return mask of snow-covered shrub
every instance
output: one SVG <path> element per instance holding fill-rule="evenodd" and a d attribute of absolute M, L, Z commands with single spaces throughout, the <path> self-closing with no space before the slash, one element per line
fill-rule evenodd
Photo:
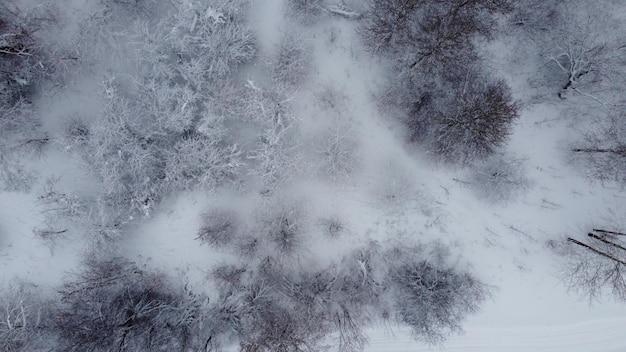
<path fill-rule="evenodd" d="M 17 280 L 13 280 L 0 286 L 0 350 L 7 352 L 18 352 L 37 351 L 50 347 L 54 340 L 48 333 L 47 329 L 52 320 L 52 311 L 54 306 L 51 302 L 47 302 L 38 291 L 35 285 Z"/>
<path fill-rule="evenodd" d="M 88 207 L 84 204 L 84 200 L 77 195 L 70 192 L 65 193 L 58 191 L 57 184 L 60 178 L 48 178 L 45 183 L 37 198 L 39 204 L 41 208 L 41 212 L 44 216 L 44 221 L 38 226 L 33 229 L 33 233 L 39 238 L 45 241 L 53 247 L 57 238 L 61 237 L 69 231 L 68 226 L 70 223 L 82 220 L 88 214 Z"/>
<path fill-rule="evenodd" d="M 293 17 L 294 21 L 300 22 L 308 25 L 313 24 L 319 21 L 325 13 L 325 7 L 324 0 L 287 0 L 285 4 L 287 15 Z"/>
<path fill-rule="evenodd" d="M 346 226 L 344 222 L 340 217 L 336 216 L 332 216 L 320 219 L 319 223 L 324 235 L 332 239 L 335 239 L 341 236 L 345 231 Z"/>
<path fill-rule="evenodd" d="M 312 54 L 311 49 L 307 42 L 306 37 L 302 34 L 290 30 L 283 34 L 267 63 L 270 72 L 273 79 L 285 85 L 296 87 L 302 84 L 306 78 L 311 66 Z"/>
<path fill-rule="evenodd" d="M 37 32 L 44 30 L 46 25 L 55 21 L 50 8 L 44 5 L 38 6 L 31 9 L 24 8 L 18 3 L 11 1 L 4 1 L 0 6 L 0 108 L 7 106 L 12 107 L 23 99 L 31 96 L 36 89 L 36 85 L 53 71 L 53 67 L 50 61 L 48 49 L 37 36 Z"/>
<path fill-rule="evenodd" d="M 202 216 L 202 225 L 197 234 L 197 239 L 202 242 L 217 248 L 226 246 L 236 239 L 239 230 L 240 222 L 236 213 L 232 211 L 219 209 L 215 209 L 207 213 Z"/>
<path fill-rule="evenodd" d="M 255 223 L 251 229 L 253 233 L 257 234 L 258 245 L 263 246 L 263 251 L 258 254 L 260 257 L 268 255 L 280 260 L 289 260 L 299 257 L 305 249 L 306 239 L 308 228 L 308 221 L 304 205 L 300 202 L 279 196 L 264 200 L 260 205 L 253 217 Z"/>
<path fill-rule="evenodd" d="M 248 172 L 261 187 L 263 193 L 268 194 L 301 172 L 301 168 L 299 148 L 300 144 L 297 139 L 297 126 L 291 103 L 293 96 L 287 95 L 288 89 L 279 85 L 275 85 L 271 87 L 258 87 L 254 82 L 249 81 L 245 94 L 248 102 L 245 112 L 248 117 L 248 122 L 261 132 L 256 134 L 256 139 L 251 145 L 246 152 Z"/>
<path fill-rule="evenodd" d="M 524 159 L 515 158 L 506 155 L 496 154 L 472 167 L 472 172 L 468 180 L 471 186 L 478 196 L 489 201 L 498 202 L 503 202 L 511 200 L 529 188 L 531 183 L 526 174 Z"/>
<path fill-rule="evenodd" d="M 406 166 L 396 160 L 389 160 L 379 166 L 380 170 L 373 190 L 376 198 L 387 207 L 404 207 L 408 201 L 423 201 L 421 192 L 418 186 L 418 181 Z"/>
<path fill-rule="evenodd" d="M 344 181 L 350 178 L 358 166 L 360 157 L 358 140 L 350 128 L 336 122 L 321 136 L 316 140 L 314 149 L 319 158 L 318 165 L 318 171 L 323 177 L 327 177 L 334 181 Z"/>
<path fill-rule="evenodd" d="M 63 304 L 55 320 L 55 329 L 59 336 L 60 348 L 65 351 L 109 351 L 113 350 L 126 351 L 176 350 L 188 348 L 200 348 L 193 344 L 201 339 L 203 343 L 209 336 L 197 336 L 200 330 L 195 330 L 197 306 L 192 297 L 185 297 L 180 289 L 171 286 L 165 276 L 157 272 L 150 272 L 120 258 L 103 260 L 89 259 L 84 270 L 63 286 L 61 296 Z"/>
<path fill-rule="evenodd" d="M 336 113 L 345 113 L 346 103 L 348 99 L 343 89 L 342 89 L 331 82 L 328 82 L 321 85 L 319 90 L 314 93 L 316 99 L 319 103 L 321 108 L 329 112 Z"/>

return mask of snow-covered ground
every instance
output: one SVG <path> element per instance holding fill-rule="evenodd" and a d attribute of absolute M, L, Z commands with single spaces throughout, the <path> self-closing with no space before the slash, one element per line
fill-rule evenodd
<path fill-rule="evenodd" d="M 311 239 L 311 257 L 322 261 L 340 251 L 368 240 L 440 241 L 449 246 L 461 264 L 493 287 L 493 296 L 485 302 L 480 312 L 466 321 L 464 335 L 451 337 L 440 346 L 433 347 L 414 341 L 401 329 L 380 326 L 369 331 L 370 342 L 365 351 L 458 351 L 505 352 L 526 351 L 609 352 L 626 351 L 626 305 L 607 300 L 590 305 L 585 298 L 567 290 L 560 279 L 558 258 L 548 249 L 547 241 L 581 233 L 595 224 L 602 224 L 608 214 L 626 214 L 626 191 L 592 183 L 567 162 L 564 150 L 576 129 L 561 113 L 565 106 L 557 99 L 547 98 L 540 102 L 524 102 L 528 87 L 508 76 L 516 95 L 524 105 L 506 151 L 523 159 L 531 187 L 507 202 L 493 203 L 481 198 L 464 182 L 469 171 L 434 163 L 404 143 L 400 126 L 377 108 L 375 97 L 382 81 L 383 72 L 378 61 L 365 52 L 355 32 L 356 22 L 337 16 L 313 25 L 302 26 L 282 20 L 283 6 L 282 1 L 255 1 L 252 22 L 258 33 L 263 50 L 270 52 L 281 36 L 295 29 L 303 34 L 312 50 L 312 66 L 305 82 L 294 97 L 303 143 L 312 143 L 329 129 L 340 128 L 355 141 L 354 165 L 347 177 L 331 181 L 306 178 L 291 191 L 306 200 L 318 214 L 339 214 L 346 220 L 350 235 L 340 248 L 324 248 L 324 239 Z M 195 240 L 200 214 L 218 202 L 249 202 L 249 198 L 224 194 L 195 193 L 178 195 L 167 199 L 157 214 L 136 228 L 122 243 L 123 253 L 129 258 L 161 268 L 171 275 L 186 275 L 197 284 L 201 283 L 207 268 L 223 259 L 224 253 L 215 253 Z M 34 236 L 31 231 L 43 221 L 36 198 L 41 183 L 29 193 L 0 193 L 0 283 L 18 277 L 48 287 L 58 284 L 66 272 L 77 268 L 84 245 L 76 234 L 63 238 L 52 247 Z M 327 91 L 338 93 L 339 102 L 334 112 L 320 110 L 316 97 Z M 57 168 L 66 183 L 71 181 L 73 167 Z M 50 160 L 70 163 L 56 155 L 39 163 L 43 169 Z"/>

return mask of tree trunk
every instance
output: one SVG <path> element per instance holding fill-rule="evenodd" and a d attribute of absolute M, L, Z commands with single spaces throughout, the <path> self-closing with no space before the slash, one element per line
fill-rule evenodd
<path fill-rule="evenodd" d="M 592 238 L 596 239 L 604 243 L 619 249 L 625 251 L 626 253 L 626 247 L 624 247 L 618 244 L 612 242 L 604 238 L 599 236 L 592 233 L 588 233 L 588 236 Z"/>
<path fill-rule="evenodd" d="M 592 247 L 586 244 L 576 240 L 568 237 L 568 241 L 585 248 L 599 255 L 609 259 L 617 263 L 624 265 L 626 265 L 626 262 L 623 261 L 599 250 Z"/>

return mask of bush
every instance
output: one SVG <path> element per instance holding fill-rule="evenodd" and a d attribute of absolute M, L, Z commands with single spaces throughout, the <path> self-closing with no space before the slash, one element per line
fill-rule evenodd
<path fill-rule="evenodd" d="M 487 287 L 468 273 L 450 264 L 450 254 L 440 245 L 428 246 L 388 246 L 371 242 L 350 252 L 330 265 L 320 266 L 298 260 L 278 260 L 262 250 L 272 249 L 257 247 L 256 261 L 240 255 L 240 264 L 223 264 L 213 268 L 211 276 L 217 283 L 219 293 L 208 314 L 215 323 L 214 337 L 221 336 L 221 342 L 233 338 L 238 340 L 242 351 L 282 351 L 319 350 L 331 337 L 335 338 L 340 351 L 361 351 L 368 341 L 363 329 L 380 321 L 392 320 L 411 329 L 416 339 L 430 343 L 439 343 L 451 333 L 459 332 L 462 320 L 469 314 L 475 312 L 488 294 Z"/>
<path fill-rule="evenodd" d="M 267 64 L 273 79 L 281 84 L 292 87 L 296 87 L 300 85 L 305 81 L 306 77 L 310 70 L 312 55 L 311 50 L 304 36 L 293 32 L 292 29 L 282 36 Z"/>
<path fill-rule="evenodd" d="M 208 244 L 217 248 L 226 246 L 232 242 L 238 234 L 239 221 L 235 212 L 224 210 L 213 210 L 202 216 L 202 226 L 198 232 L 198 239 L 204 244 Z"/>
<path fill-rule="evenodd" d="M 315 144 L 315 151 L 321 160 L 319 162 L 319 173 L 324 177 L 330 178 L 333 181 L 338 182 L 348 180 L 358 166 L 360 157 L 359 152 L 359 143 L 352 130 L 335 122 L 332 127 L 321 136 Z"/>
<path fill-rule="evenodd" d="M 439 343 L 452 333 L 457 333 L 461 331 L 461 321 L 468 315 L 477 311 L 480 304 L 488 296 L 488 291 L 485 285 L 467 273 L 460 271 L 446 263 L 449 259 L 449 255 L 442 246 L 436 246 L 428 253 L 424 253 L 423 249 L 415 248 L 395 254 L 395 258 L 404 257 L 398 261 L 390 268 L 389 275 L 393 284 L 393 295 L 397 318 L 400 323 L 407 325 L 416 339 L 425 341 L 429 343 Z M 419 257 L 415 257 L 415 253 L 421 253 Z"/>

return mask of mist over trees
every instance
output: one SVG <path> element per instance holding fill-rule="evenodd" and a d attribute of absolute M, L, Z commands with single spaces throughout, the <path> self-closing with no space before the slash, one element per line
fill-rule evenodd
<path fill-rule="evenodd" d="M 80 18 L 64 24 L 63 10 L 50 3 L 7 1 L 0 4 L 0 191 L 32 193 L 40 220 L 31 233 L 52 250 L 65 238 L 85 240 L 84 261 L 57 286 L 38 286 L 21 279 L 0 286 L 0 350 L 9 352 L 222 351 L 238 346 L 240 351 L 363 351 L 368 341 L 366 329 L 382 325 L 407 329 L 416 341 L 436 345 L 461 332 L 464 320 L 477 311 L 493 290 L 442 242 L 428 242 L 421 233 L 375 240 L 328 204 L 320 205 L 290 194 L 312 190 L 293 190 L 301 179 L 341 186 L 360 176 L 363 155 L 359 116 L 344 118 L 348 96 L 336 82 L 310 87 L 318 65 L 310 30 L 331 17 L 351 24 L 361 42 L 339 48 L 351 56 L 368 55 L 384 67 L 385 85 L 375 88 L 380 115 L 388 113 L 399 120 L 405 141 L 444 166 L 467 166 L 467 178 L 459 181 L 482 199 L 503 205 L 529 189 L 525 160 L 505 150 L 523 106 L 507 81 L 487 65 L 485 46 L 497 40 L 520 39 L 520 60 L 537 69 L 529 80 L 547 98 L 585 112 L 598 108 L 584 132 L 568 148 L 590 178 L 604 184 L 626 185 L 626 117 L 623 112 L 623 44 L 617 25 L 602 23 L 608 9 L 582 1 L 494 0 L 375 0 L 332 3 L 321 0 L 285 0 L 282 12 L 287 18 L 272 48 L 264 48 L 251 17 L 252 1 L 200 0 L 90 0 L 85 13 L 66 11 Z M 204 276 L 193 284 L 156 265 L 129 260 L 123 247 L 144 222 L 170 210 L 167 203 L 183 193 L 209 204 L 197 214 L 183 214 L 195 228 L 187 234 L 174 229 L 170 235 L 192 237 L 207 257 L 221 260 L 198 269 Z M 565 283 L 595 299 L 607 287 L 618 300 L 626 300 L 624 230 L 594 228 L 585 239 L 571 237 L 555 246 L 564 259 Z M 386 160 L 374 170 L 382 180 L 351 185 L 373 187 L 374 207 L 396 212 L 416 190 L 415 175 L 394 160 Z M 41 177 L 27 165 L 51 150 L 61 153 L 85 172 L 62 185 L 61 177 Z M 86 108 L 46 114 L 39 110 L 41 98 L 62 100 L 70 90 L 88 90 Z M 307 140 L 299 110 L 305 105 L 324 118 L 322 131 Z M 320 259 L 319 243 L 344 251 Z M 47 127 L 41 116 L 55 117 L 58 131 Z M 376 223 L 377 231 L 396 231 L 392 223 Z M 325 34 L 332 43 L 342 28 L 332 28 Z M 301 89 L 310 90 L 311 102 L 302 102 Z M 219 198 L 228 193 L 232 203 Z"/>

